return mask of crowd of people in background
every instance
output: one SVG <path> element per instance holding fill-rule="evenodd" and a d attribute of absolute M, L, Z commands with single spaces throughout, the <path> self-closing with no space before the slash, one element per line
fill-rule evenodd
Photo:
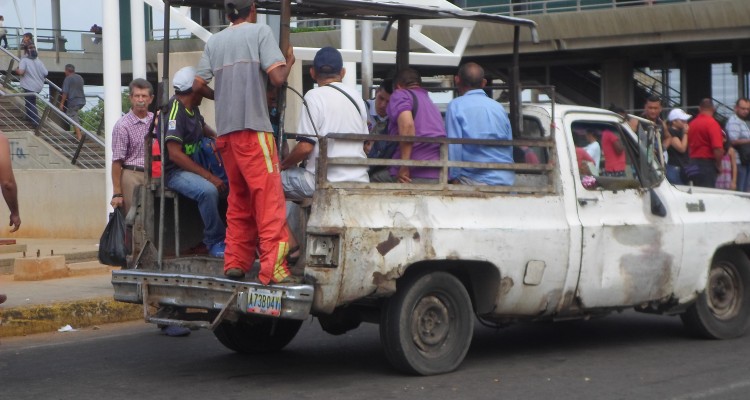
<path fill-rule="evenodd" d="M 689 114 L 680 108 L 673 108 L 663 117 L 662 99 L 657 96 L 651 96 L 645 101 L 641 118 L 650 122 L 661 140 L 666 164 L 666 177 L 669 182 L 676 185 L 688 185 L 750 192 L 750 106 L 750 100 L 742 97 L 736 101 L 733 114 L 722 127 L 716 117 L 716 109 L 712 99 L 706 98 L 699 103 L 696 115 Z M 588 159 L 593 159 L 593 168 L 587 168 L 587 174 L 620 177 L 626 174 L 626 155 L 616 134 L 605 129 L 600 132 L 589 130 L 585 132 L 587 144 L 584 148 Z M 621 115 L 635 132 L 646 127 L 641 120 L 629 117 L 625 110 L 613 105 L 609 110 Z"/>
<path fill-rule="evenodd" d="M 747 116 L 750 112 L 750 101 L 746 98 L 741 98 L 736 101 L 733 114 L 726 122 L 723 128 L 716 118 L 716 110 L 714 102 L 706 97 L 698 104 L 698 113 L 693 116 L 678 108 L 672 109 L 667 116 L 666 128 L 661 137 L 667 160 L 667 178 L 670 183 L 681 185 L 691 184 L 698 186 L 750 192 L 749 172 L 750 168 L 750 121 Z"/>

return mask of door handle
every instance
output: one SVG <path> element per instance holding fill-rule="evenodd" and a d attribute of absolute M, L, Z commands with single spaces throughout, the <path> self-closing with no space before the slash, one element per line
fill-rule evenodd
<path fill-rule="evenodd" d="M 584 206 L 588 204 L 590 202 L 597 202 L 600 200 L 597 198 L 578 198 L 579 205 Z"/>

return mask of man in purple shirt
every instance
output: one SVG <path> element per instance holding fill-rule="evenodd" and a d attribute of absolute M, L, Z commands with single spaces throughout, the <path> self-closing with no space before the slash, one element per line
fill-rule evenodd
<path fill-rule="evenodd" d="M 112 138 L 113 161 L 111 170 L 113 187 L 113 196 L 110 204 L 114 207 L 123 207 L 123 212 L 125 216 L 133 202 L 133 191 L 136 186 L 145 182 L 144 165 L 144 139 L 154 115 L 147 110 L 154 98 L 152 85 L 144 79 L 139 78 L 132 81 L 129 86 L 130 94 L 131 108 L 129 112 L 118 120 L 113 129 Z"/>
<path fill-rule="evenodd" d="M 408 68 L 399 72 L 394 81 L 395 90 L 391 96 L 387 109 L 389 121 L 388 131 L 390 135 L 426 137 L 445 137 L 446 133 L 440 112 L 428 96 L 428 92 L 421 86 L 421 77 L 416 70 Z M 440 145 L 435 143 L 415 143 L 401 142 L 392 159 L 409 160 L 440 160 Z M 393 182 L 437 183 L 441 168 L 409 167 L 403 166 L 390 168 L 390 174 Z"/>

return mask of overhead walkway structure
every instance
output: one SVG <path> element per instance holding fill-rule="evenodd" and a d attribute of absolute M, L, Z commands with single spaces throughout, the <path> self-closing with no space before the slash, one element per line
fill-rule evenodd
<path fill-rule="evenodd" d="M 614 103 L 632 111 L 641 107 L 646 96 L 654 93 L 662 95 L 670 106 L 694 107 L 703 97 L 712 97 L 731 106 L 733 97 L 748 95 L 750 53 L 750 4 L 747 0 L 461 0 L 453 2 L 471 10 L 528 18 L 538 23 L 539 44 L 533 45 L 528 32 L 522 32 L 520 78 L 529 84 L 556 85 L 561 97 L 580 104 L 606 107 Z M 504 80 L 511 62 L 512 46 L 512 31 L 499 31 L 482 22 L 476 24 L 468 40 L 460 39 L 463 31 L 441 26 L 423 26 L 421 34 L 452 52 L 457 43 L 463 46 L 462 61 L 476 60 L 498 81 Z M 40 57 L 50 71 L 50 81 L 57 86 L 62 85 L 64 65 L 72 62 L 88 84 L 102 84 L 102 53 L 100 35 L 84 32 L 63 32 L 65 47 L 60 44 L 60 32 L 48 32 L 43 35 L 54 39 L 49 43 L 39 43 Z M 323 22 L 319 20 L 298 20 L 297 25 L 302 32 L 292 34 L 291 43 L 297 47 L 316 48 L 328 45 L 341 47 L 341 35 L 336 21 Z M 204 42 L 178 29 L 170 35 L 181 35 L 182 40 L 172 42 L 170 52 L 202 51 Z M 161 40 L 149 40 L 146 47 L 147 74 L 152 83 L 157 81 L 157 54 L 163 50 Z M 373 50 L 395 51 L 395 35 L 379 40 L 387 27 L 375 25 Z M 415 65 L 423 75 L 455 73 L 453 66 Z M 121 85 L 126 85 L 132 78 L 131 60 L 123 60 Z M 374 77 L 381 77 L 393 72 L 393 65 L 375 64 Z M 412 41 L 412 51 L 428 52 L 427 42 Z M 328 31 L 304 31 L 309 25 L 328 26 Z M 724 82 L 716 82 L 717 68 L 722 69 Z M 210 21 L 193 16 L 199 24 L 206 26 Z M 0 54 L 0 65 L 6 66 L 9 59 Z M 50 84 L 50 97 L 57 90 Z"/>

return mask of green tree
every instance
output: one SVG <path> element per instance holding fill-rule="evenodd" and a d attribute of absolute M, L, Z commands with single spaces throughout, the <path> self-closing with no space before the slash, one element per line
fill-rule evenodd
<path fill-rule="evenodd" d="M 79 112 L 81 124 L 87 131 L 94 133 L 99 134 L 98 130 L 103 119 L 104 107 L 104 102 L 100 99 L 97 104 L 93 107 L 87 110 Z"/>

